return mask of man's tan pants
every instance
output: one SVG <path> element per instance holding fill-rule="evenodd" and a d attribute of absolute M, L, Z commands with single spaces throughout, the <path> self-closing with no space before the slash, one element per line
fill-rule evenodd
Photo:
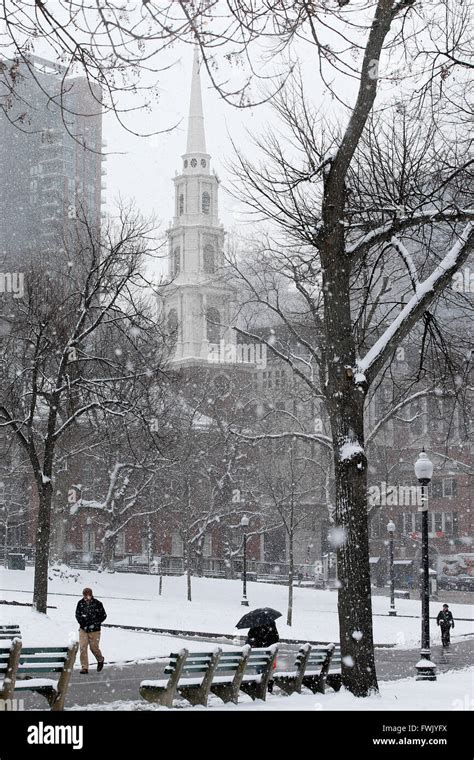
<path fill-rule="evenodd" d="M 98 662 L 103 660 L 103 656 L 99 647 L 101 631 L 91 632 L 87 632 L 80 629 L 79 632 L 80 657 L 80 661 L 82 669 L 89 670 L 88 651 L 89 645 L 93 654 L 96 658 Z"/>

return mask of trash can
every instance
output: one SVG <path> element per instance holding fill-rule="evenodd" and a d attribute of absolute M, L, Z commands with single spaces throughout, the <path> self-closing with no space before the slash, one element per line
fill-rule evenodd
<path fill-rule="evenodd" d="M 15 570 L 25 570 L 25 555 L 20 553 L 8 553 L 8 569 Z"/>

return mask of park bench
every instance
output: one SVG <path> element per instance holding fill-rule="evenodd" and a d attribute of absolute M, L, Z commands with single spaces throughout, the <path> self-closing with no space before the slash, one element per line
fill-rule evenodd
<path fill-rule="evenodd" d="M 9 646 L 3 644 L 0 648 L 0 699 L 4 702 L 12 699 L 14 690 L 17 670 L 21 653 L 22 643 L 19 638 L 14 638 Z"/>
<path fill-rule="evenodd" d="M 239 690 L 244 691 L 253 699 L 260 698 L 265 700 L 269 681 L 278 648 L 274 646 L 268 649 L 251 649 L 247 645 L 240 650 L 222 652 L 218 647 L 212 652 L 189 653 L 186 649 L 170 654 L 170 660 L 165 669 L 165 674 L 169 675 L 169 680 L 145 680 L 140 685 L 140 693 L 147 701 L 155 702 L 171 708 L 177 692 L 194 705 L 207 705 L 210 691 L 224 701 L 237 703 Z"/>
<path fill-rule="evenodd" d="M 410 591 L 408 590 L 394 590 L 394 596 L 395 598 L 406 599 L 410 599 Z"/>
<path fill-rule="evenodd" d="M 23 647 L 18 639 L 14 639 L 10 648 L 0 649 L 0 674 L 4 673 L 3 699 L 11 698 L 14 692 L 30 690 L 38 693 L 46 698 L 52 711 L 62 710 L 72 674 L 79 643 L 75 642 L 65 647 Z M 42 677 L 52 673 L 59 673 L 58 680 Z"/>
<path fill-rule="evenodd" d="M 341 686 L 341 658 L 340 647 L 333 644 L 322 646 L 312 646 L 306 643 L 299 651 L 295 663 L 295 670 L 287 672 L 276 672 L 273 677 L 275 684 L 288 694 L 301 693 L 302 686 L 306 686 L 314 693 L 318 692 L 325 693 L 326 684 L 330 686 L 337 692 Z"/>
<path fill-rule="evenodd" d="M 15 624 L 5 625 L 0 625 L 0 640 L 10 639 L 17 638 L 21 638 L 21 634 L 19 625 Z"/>

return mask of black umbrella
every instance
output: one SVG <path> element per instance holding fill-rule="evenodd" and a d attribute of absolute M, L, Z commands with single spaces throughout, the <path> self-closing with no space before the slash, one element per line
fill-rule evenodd
<path fill-rule="evenodd" d="M 257 627 L 267 625 L 273 622 L 278 618 L 282 616 L 282 613 L 271 608 L 266 607 L 254 610 L 244 615 L 236 625 L 236 628 L 241 629 L 246 628 Z"/>

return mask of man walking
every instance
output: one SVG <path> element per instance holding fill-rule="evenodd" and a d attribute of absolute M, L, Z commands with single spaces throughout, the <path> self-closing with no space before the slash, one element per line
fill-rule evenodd
<path fill-rule="evenodd" d="M 89 669 L 88 652 L 89 645 L 93 654 L 97 660 L 97 671 L 99 672 L 103 669 L 104 663 L 104 659 L 99 646 L 101 631 L 101 625 L 107 616 L 104 608 L 101 602 L 95 598 L 91 589 L 87 587 L 83 591 L 83 597 L 78 603 L 76 609 L 76 619 L 80 625 L 79 637 L 81 669 L 80 674 L 88 674 Z"/>
<path fill-rule="evenodd" d="M 442 610 L 438 613 L 437 620 L 437 625 L 441 627 L 441 632 L 442 644 L 443 648 L 449 647 L 450 643 L 450 629 L 454 627 L 454 621 L 453 616 L 449 608 L 448 604 L 443 604 Z"/>

